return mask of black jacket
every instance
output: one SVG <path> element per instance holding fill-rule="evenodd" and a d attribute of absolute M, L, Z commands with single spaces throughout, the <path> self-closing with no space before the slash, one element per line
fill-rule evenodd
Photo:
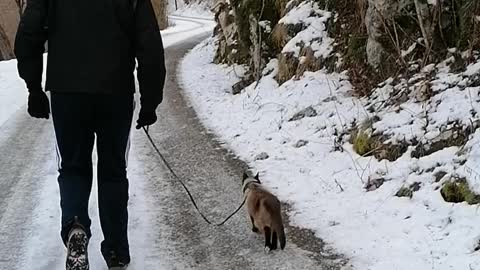
<path fill-rule="evenodd" d="M 25 80 L 30 91 L 41 89 L 44 46 L 48 39 L 48 54 L 46 90 L 64 93 L 130 93 L 135 91 L 134 79 L 135 57 L 138 62 L 137 76 L 141 95 L 141 105 L 154 110 L 162 100 L 166 71 L 165 72 L 164 51 L 161 36 L 150 0 L 29 0 L 16 36 L 15 51 L 18 61 L 18 70 L 21 77 Z"/>

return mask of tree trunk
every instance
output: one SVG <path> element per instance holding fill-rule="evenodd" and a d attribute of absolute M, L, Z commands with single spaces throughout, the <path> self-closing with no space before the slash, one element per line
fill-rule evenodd
<path fill-rule="evenodd" d="M 160 30 L 166 29 L 168 26 L 167 4 L 167 0 L 152 0 L 152 2 L 156 15 L 156 16 Z"/>
<path fill-rule="evenodd" d="M 1 25 L 0 26 L 0 61 L 3 60 L 8 60 L 14 58 L 14 55 L 13 50 L 10 44 L 9 39 L 5 31 Z"/>

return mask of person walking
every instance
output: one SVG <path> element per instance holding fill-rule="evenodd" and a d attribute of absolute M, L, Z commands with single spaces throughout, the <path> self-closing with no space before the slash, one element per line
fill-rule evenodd
<path fill-rule="evenodd" d="M 154 124 L 157 120 L 156 109 L 162 101 L 166 73 L 163 44 L 153 8 L 149 0 L 29 0 L 21 20 L 16 37 L 15 51 L 18 61 L 18 72 L 28 88 L 28 112 L 32 117 L 49 119 L 51 109 L 56 139 L 59 171 L 58 183 L 60 190 L 62 216 L 61 221 L 61 237 L 67 249 L 66 270 L 89 270 L 87 248 L 91 234 L 88 210 L 93 175 L 92 152 L 96 140 L 98 161 L 97 167 L 99 217 L 104 238 L 101 244 L 101 252 L 109 269 L 124 269 L 131 261 L 127 234 L 128 216 L 127 206 L 128 196 L 127 164 L 130 132 L 135 106 L 134 96 L 135 88 L 134 72 L 137 60 L 137 74 L 140 96 L 140 109 L 136 129 Z M 43 59 L 44 47 L 48 40 L 48 52 L 45 91 L 50 91 L 51 103 L 42 87 Z"/>

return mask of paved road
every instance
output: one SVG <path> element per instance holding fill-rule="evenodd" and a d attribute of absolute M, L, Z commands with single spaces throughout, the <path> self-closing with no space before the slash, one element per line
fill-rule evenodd
<path fill-rule="evenodd" d="M 323 248 L 323 243 L 310 232 L 287 226 L 288 241 L 286 251 L 267 254 L 263 253 L 263 239 L 251 232 L 247 217 L 243 210 L 223 227 L 218 228 L 207 225 L 196 212 L 182 189 L 159 160 L 143 134 L 138 131 L 132 131 L 132 147 L 129 164 L 129 177 L 131 182 L 130 215 L 130 236 L 133 260 L 131 270 L 153 269 L 340 269 L 337 256 L 328 254 Z M 38 121 L 28 118 L 22 109 L 0 128 L 0 269 L 38 269 L 43 270 L 62 269 L 64 250 L 57 233 L 59 229 L 58 189 L 56 185 L 56 166 L 52 124 L 48 121 Z M 178 62 L 187 51 L 201 40 L 197 38 L 166 49 L 168 73 L 164 103 L 158 111 L 159 122 L 149 130 L 161 149 L 179 175 L 193 179 L 186 182 L 199 203 L 199 207 L 212 219 L 219 220 L 235 209 L 242 200 L 241 187 L 241 178 L 245 165 L 228 153 L 198 121 L 193 110 L 185 102 L 175 76 Z M 90 213 L 93 219 L 93 236 L 90 247 L 91 270 L 106 269 L 100 257 L 99 244 L 101 237 L 96 209 L 96 196 L 92 196 Z"/>

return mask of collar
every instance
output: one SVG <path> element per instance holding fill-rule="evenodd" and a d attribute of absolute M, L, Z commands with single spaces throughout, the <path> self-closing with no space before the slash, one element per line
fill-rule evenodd
<path fill-rule="evenodd" d="M 245 193 L 248 188 L 247 189 L 248 185 L 248 184 L 253 183 L 261 184 L 260 183 L 260 181 L 255 179 L 253 179 L 246 181 L 243 185 L 243 193 Z"/>

